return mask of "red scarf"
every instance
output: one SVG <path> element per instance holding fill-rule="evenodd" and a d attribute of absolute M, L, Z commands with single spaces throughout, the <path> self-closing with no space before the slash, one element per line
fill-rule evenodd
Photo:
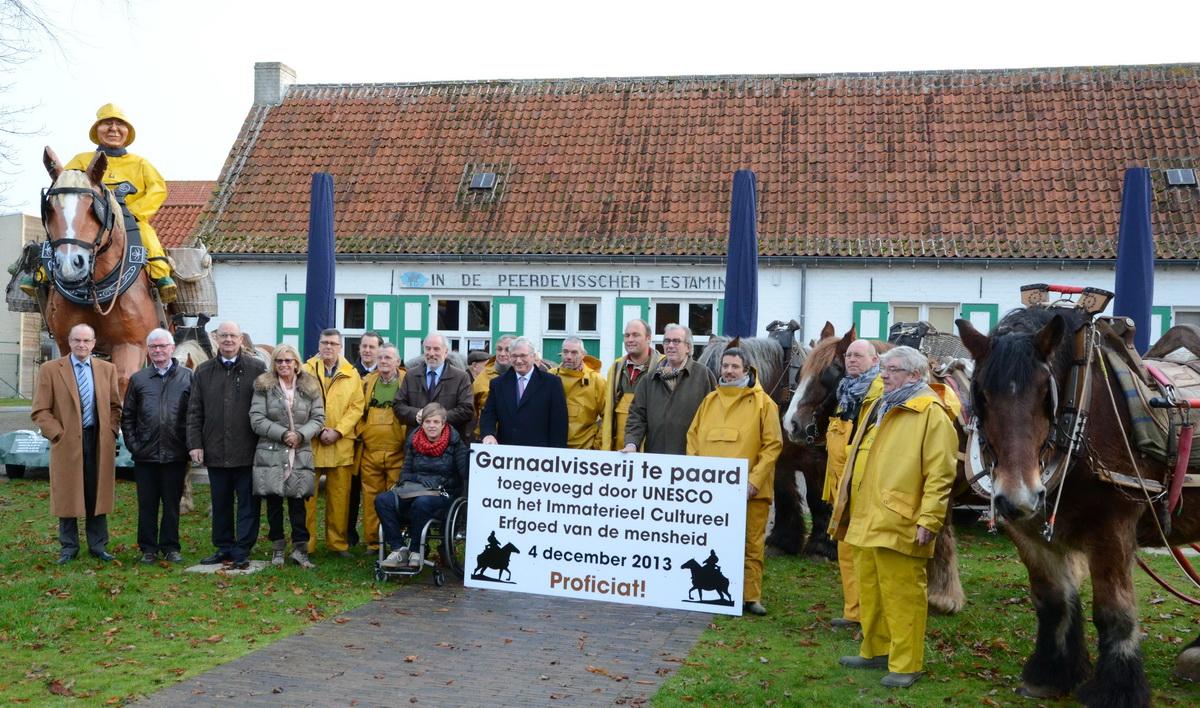
<path fill-rule="evenodd" d="M 424 431 L 419 429 L 414 436 L 412 442 L 414 450 L 418 453 L 428 457 L 441 457 L 446 450 L 450 440 L 450 426 L 446 425 L 438 439 L 434 441 L 430 441 Z"/>

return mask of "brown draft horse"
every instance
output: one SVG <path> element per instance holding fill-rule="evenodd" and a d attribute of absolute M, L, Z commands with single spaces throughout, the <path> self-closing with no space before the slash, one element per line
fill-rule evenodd
<path fill-rule="evenodd" d="M 811 457 L 819 460 L 814 481 L 809 482 L 809 506 L 813 511 L 813 531 L 810 537 L 810 547 L 814 545 L 813 539 L 819 534 L 832 549 L 832 557 L 836 558 L 836 544 L 827 534 L 829 515 L 828 504 L 821 502 L 826 511 L 820 521 L 812 499 L 820 497 L 824 482 L 827 458 L 824 433 L 836 408 L 836 387 L 845 374 L 844 354 L 857 336 L 853 326 L 839 338 L 831 322 L 826 322 L 817 342 L 803 365 L 795 392 L 783 416 L 784 435 L 796 446 L 808 451 Z M 939 614 L 956 614 L 966 603 L 957 565 L 956 539 L 949 516 L 937 538 L 934 557 L 928 561 L 928 602 L 931 610 Z M 879 354 L 892 348 L 890 343 L 873 341 Z"/>
<path fill-rule="evenodd" d="M 1162 546 L 1153 509 L 1138 490 L 1122 489 L 1101 479 L 1097 472 L 1106 470 L 1163 482 L 1168 471 L 1164 463 L 1128 451 L 1125 431 L 1131 430 L 1129 414 L 1118 384 L 1096 359 L 1091 360 L 1092 396 L 1077 456 L 1056 485 L 1047 488 L 1041 475 L 1047 457 L 1055 454 L 1055 439 L 1061 442 L 1072 434 L 1058 414 L 1059 401 L 1066 401 L 1072 362 L 1076 357 L 1074 335 L 1089 324 L 1084 314 L 1073 308 L 1035 307 L 1008 312 L 988 338 L 964 320 L 957 320 L 962 339 L 976 361 L 973 402 L 983 452 L 992 461 L 991 486 L 996 511 L 1027 569 L 1038 625 L 1034 651 L 1023 667 L 1021 693 L 1034 697 L 1062 696 L 1077 688 L 1077 697 L 1088 706 L 1149 706 L 1150 691 L 1143 668 L 1132 570 L 1138 546 Z M 1185 488 L 1181 515 L 1172 518 L 1168 543 L 1176 545 L 1200 539 L 1200 488 Z M 1085 643 L 1079 586 L 1089 571 L 1093 590 L 1093 621 L 1098 634 L 1099 655 L 1093 669 Z M 1175 670 L 1186 678 L 1200 678 L 1200 639 L 1182 653 Z M 1051 541 L 1043 535 L 1049 518 L 1054 518 Z"/>
<path fill-rule="evenodd" d="M 811 456 L 811 451 L 794 444 L 785 436 L 782 449 L 776 465 L 773 483 L 774 499 L 774 519 L 766 544 L 788 555 L 798 555 L 804 542 L 806 527 L 802 509 L 803 501 L 797 487 L 796 472 L 803 472 L 808 490 L 813 489 L 812 484 L 820 484 L 820 477 L 814 478 L 818 461 Z M 783 411 L 790 396 L 786 378 L 790 364 L 801 365 L 808 352 L 807 348 L 794 343 L 791 353 L 786 357 L 782 346 L 772 338 L 746 337 L 736 339 L 737 344 L 746 354 L 748 360 L 758 373 L 760 385 Z M 722 336 L 712 336 L 698 360 L 720 379 L 720 354 L 735 340 Z M 818 526 L 819 509 L 814 508 L 812 493 L 808 495 L 809 508 L 814 520 L 814 533 L 808 536 L 810 545 L 817 529 L 826 527 L 832 510 L 816 496 L 816 502 L 824 507 L 824 526 Z M 818 473 L 823 476 L 823 460 Z M 828 544 L 828 537 L 825 533 L 824 538 Z"/>
<path fill-rule="evenodd" d="M 126 257 L 126 235 L 119 202 L 102 182 L 108 158 L 99 152 L 85 171 L 64 170 L 53 150 L 46 146 L 43 161 L 53 183 L 42 199 L 43 221 L 52 255 L 48 270 L 50 277 L 69 288 L 90 288 L 118 268 L 129 267 Z M 108 354 L 120 375 L 120 390 L 123 395 L 130 378 L 146 360 L 145 337 L 160 324 L 156 305 L 151 294 L 150 282 L 144 268 L 140 268 L 128 289 L 112 298 L 88 305 L 73 303 L 53 284 L 44 313 L 47 326 L 57 342 L 62 356 L 68 352 L 68 333 L 73 326 L 85 323 L 96 332 L 96 352 Z"/>

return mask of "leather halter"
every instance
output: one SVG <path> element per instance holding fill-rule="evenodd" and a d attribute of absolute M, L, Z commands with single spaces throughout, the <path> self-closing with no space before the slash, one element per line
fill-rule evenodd
<path fill-rule="evenodd" d="M 115 216 L 109 202 L 107 187 L 102 191 L 88 187 L 52 187 L 42 190 L 41 202 L 41 218 L 44 230 L 54 245 L 75 245 L 88 250 L 95 250 L 95 255 L 99 256 L 111 246 L 113 240 L 112 233 L 115 221 Z M 92 213 L 102 226 L 95 242 L 64 238 L 56 239 L 51 237 L 48 227 L 48 221 L 50 209 L 49 197 L 69 194 L 87 195 L 92 197 Z"/>

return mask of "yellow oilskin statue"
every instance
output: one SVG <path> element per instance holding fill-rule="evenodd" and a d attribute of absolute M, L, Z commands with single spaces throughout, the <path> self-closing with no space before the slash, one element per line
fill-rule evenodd
<path fill-rule="evenodd" d="M 125 150 L 136 138 L 134 126 L 118 105 L 108 103 L 98 109 L 95 121 L 90 128 L 89 137 L 106 156 L 108 165 L 103 180 L 106 186 L 114 192 L 136 224 L 141 242 L 147 253 L 147 270 L 164 303 L 174 302 L 176 296 L 176 286 L 170 275 L 170 266 L 156 233 L 150 222 L 166 199 L 168 194 L 165 180 L 148 160 Z M 64 169 L 86 170 L 95 155 L 95 151 L 77 154 Z M 22 283 L 22 290 L 32 290 L 33 283 Z M 37 279 L 44 282 L 45 274 L 40 268 Z M 126 218 L 126 228 L 129 232 L 133 224 Z"/>

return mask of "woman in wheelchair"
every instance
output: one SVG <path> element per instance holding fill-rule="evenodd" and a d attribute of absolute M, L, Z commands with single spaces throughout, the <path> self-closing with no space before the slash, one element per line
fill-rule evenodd
<path fill-rule="evenodd" d="M 384 540 L 393 551 L 379 564 L 386 568 L 421 568 L 424 558 L 421 543 L 422 531 L 429 521 L 445 515 L 453 499 L 461 494 L 469 471 L 469 446 L 451 426 L 446 425 L 446 410 L 440 403 L 430 403 L 420 411 L 420 428 L 411 434 L 406 444 L 405 455 L 398 483 L 390 490 L 375 497 L 375 507 L 383 529 Z M 406 525 L 408 529 L 407 544 L 404 531 Z"/>

